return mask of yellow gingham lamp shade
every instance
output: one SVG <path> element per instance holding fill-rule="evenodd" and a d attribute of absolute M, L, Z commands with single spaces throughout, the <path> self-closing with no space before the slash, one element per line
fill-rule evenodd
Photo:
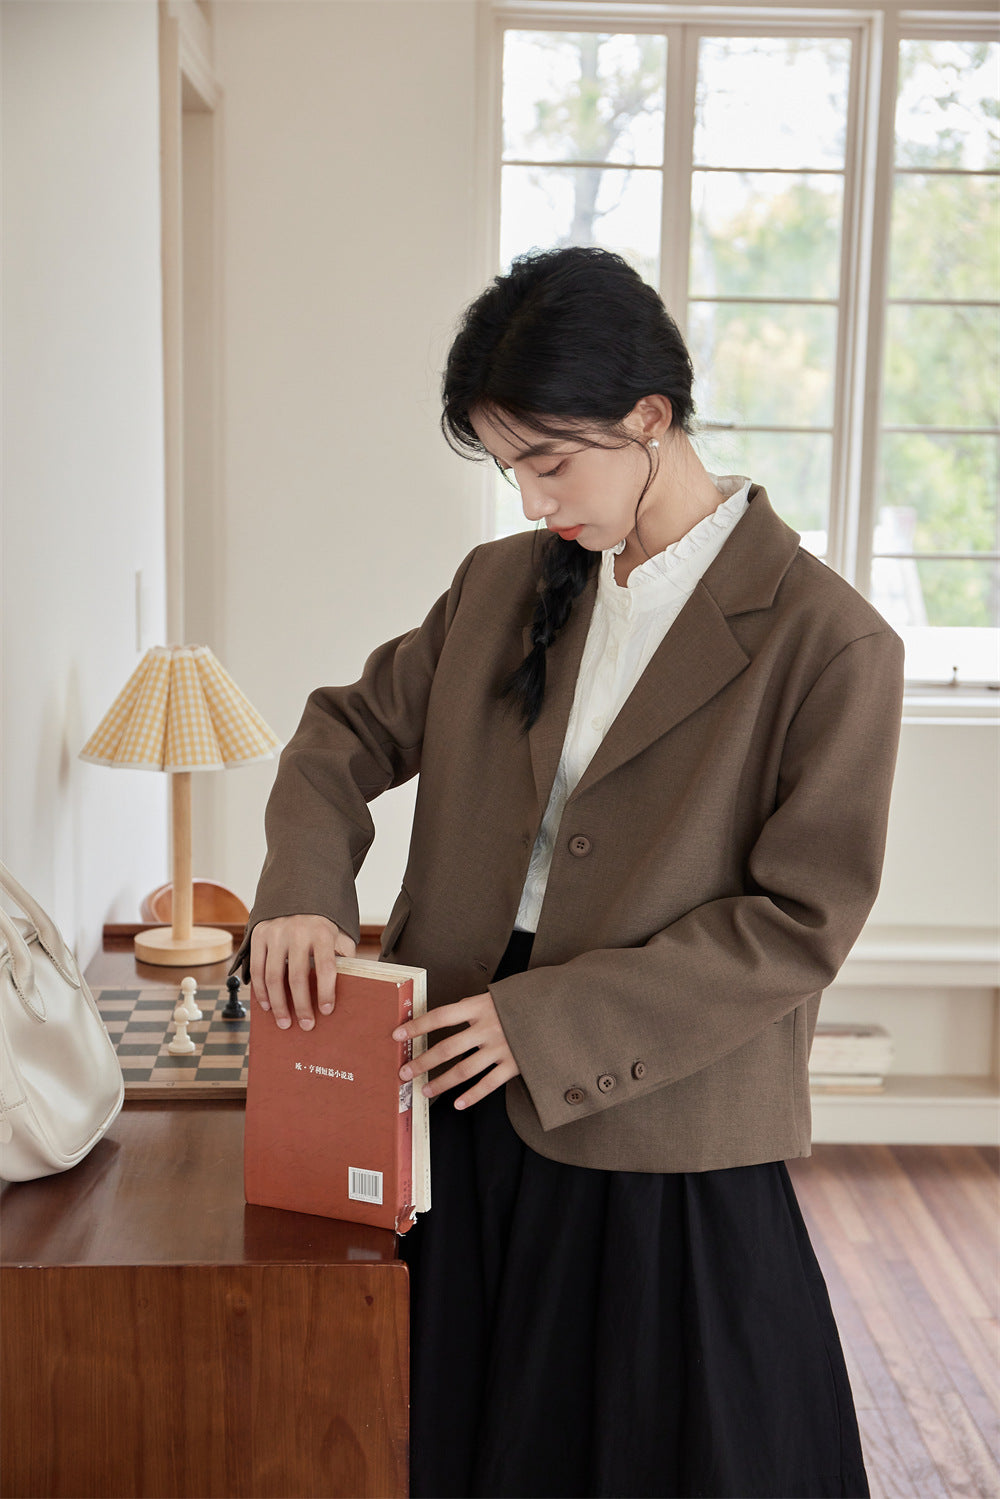
<path fill-rule="evenodd" d="M 113 767 L 181 772 L 241 766 L 269 758 L 283 746 L 207 646 L 151 647 L 79 754 L 82 760 Z"/>

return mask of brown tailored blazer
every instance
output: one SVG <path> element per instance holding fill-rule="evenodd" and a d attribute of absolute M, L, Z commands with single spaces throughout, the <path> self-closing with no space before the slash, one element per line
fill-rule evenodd
<path fill-rule="evenodd" d="M 701 1171 L 811 1154 L 808 1062 L 821 991 L 833 980 L 861 930 L 879 886 L 901 713 L 903 648 L 899 637 L 851 586 L 807 551 L 754 484 L 746 512 L 675 621 L 567 802 L 528 971 L 489 983 L 512 929 L 533 845 L 559 760 L 596 590 L 593 574 L 547 657 L 548 688 L 539 720 L 528 736 L 495 689 L 524 656 L 537 584 L 537 534 L 521 534 L 475 547 L 421 626 L 373 651 L 358 683 L 315 689 L 281 758 L 265 812 L 267 853 L 242 945 L 231 966 L 249 980 L 249 936 L 256 921 L 296 913 L 322 913 L 357 940 L 359 924 L 354 878 L 374 834 L 367 802 L 420 772 L 407 869 L 383 936 L 383 958 L 427 968 L 431 1008 L 489 989 L 521 1075 L 506 1083 L 507 1114 L 520 1137 L 541 1155 L 585 1167 L 648 1172 Z M 448 1089 L 433 1105 L 449 1108 L 457 1092 Z"/>

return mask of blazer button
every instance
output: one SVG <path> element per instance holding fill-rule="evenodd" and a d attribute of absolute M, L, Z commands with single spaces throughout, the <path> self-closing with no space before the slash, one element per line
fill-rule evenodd
<path fill-rule="evenodd" d="M 638 1061 L 632 1065 L 631 1073 L 634 1079 L 641 1079 L 645 1076 L 646 1070 L 645 1063 Z"/>
<path fill-rule="evenodd" d="M 598 1086 L 601 1091 L 606 1093 L 611 1091 L 616 1086 L 616 1078 L 610 1074 L 603 1074 L 598 1079 Z"/>
<path fill-rule="evenodd" d="M 576 835 L 570 839 L 568 845 L 570 853 L 577 857 L 585 857 L 590 853 L 592 846 L 591 841 L 586 836 L 580 835 Z"/>
<path fill-rule="evenodd" d="M 566 1101 L 571 1104 L 575 1104 L 583 1101 L 585 1095 L 582 1089 L 574 1087 L 567 1090 L 564 1095 Z"/>

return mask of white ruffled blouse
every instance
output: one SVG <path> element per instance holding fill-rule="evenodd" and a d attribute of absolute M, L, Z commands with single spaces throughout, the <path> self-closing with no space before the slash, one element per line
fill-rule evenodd
<path fill-rule="evenodd" d="M 582 658 L 562 752 L 548 805 L 533 849 L 515 923 L 516 929 L 536 931 L 553 854 L 554 841 L 566 804 L 610 726 L 699 581 L 746 510 L 751 480 L 742 476 L 710 476 L 724 498 L 713 513 L 701 520 L 682 538 L 632 570 L 624 587 L 614 580 L 614 560 L 626 543 L 602 552 L 596 599 Z"/>

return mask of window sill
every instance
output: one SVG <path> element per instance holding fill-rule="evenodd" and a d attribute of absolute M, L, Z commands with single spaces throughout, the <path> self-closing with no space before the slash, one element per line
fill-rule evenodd
<path fill-rule="evenodd" d="M 1000 692 L 981 689 L 943 686 L 933 687 L 913 685 L 905 687 L 902 724 L 934 724 L 990 726 L 1000 726 Z"/>

